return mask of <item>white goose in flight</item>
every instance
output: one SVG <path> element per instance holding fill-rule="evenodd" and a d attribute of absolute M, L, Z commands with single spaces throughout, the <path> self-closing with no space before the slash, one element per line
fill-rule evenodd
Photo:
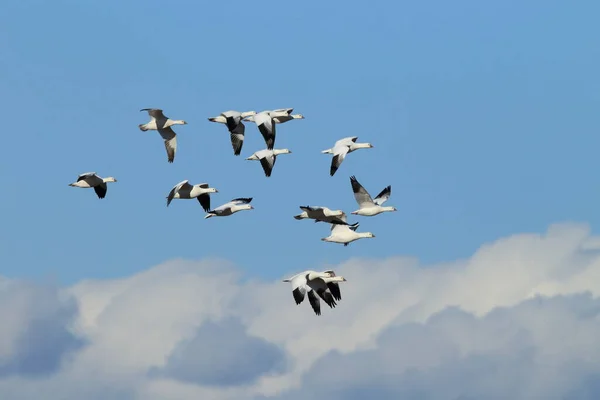
<path fill-rule="evenodd" d="M 345 247 L 350 243 L 363 238 L 373 238 L 376 236 L 370 232 L 355 232 L 359 225 L 359 222 L 351 225 L 331 224 L 331 231 L 329 236 L 321 239 L 322 241 L 329 242 L 344 244 Z"/>
<path fill-rule="evenodd" d="M 338 224 L 347 225 L 346 218 L 346 214 L 341 210 L 332 210 L 326 207 L 314 206 L 298 206 L 303 212 L 294 216 L 295 220 L 308 219 L 313 219 L 317 222 L 325 222 L 333 224 L 337 223 Z"/>
<path fill-rule="evenodd" d="M 291 154 L 292 152 L 288 149 L 275 149 L 271 150 L 267 149 L 263 149 L 254 153 L 249 157 L 245 160 L 259 160 L 264 171 L 266 177 L 270 177 L 276 161 L 278 155 L 283 154 Z"/>
<path fill-rule="evenodd" d="M 207 211 L 207 215 L 203 218 L 210 218 L 216 216 L 220 217 L 224 217 L 229 216 L 239 211 L 248 210 L 254 209 L 254 207 L 248 203 L 252 202 L 252 198 L 237 198 L 212 210 Z"/>
<path fill-rule="evenodd" d="M 98 198 L 102 199 L 106 196 L 107 188 L 106 182 L 117 182 L 117 180 L 113 177 L 100 178 L 95 172 L 88 172 L 79 175 L 76 182 L 68 184 L 69 186 L 81 188 L 94 188 L 95 193 L 97 194 Z"/>
<path fill-rule="evenodd" d="M 367 148 L 371 148 L 374 146 L 369 143 L 356 143 L 358 136 L 348 137 L 336 141 L 333 147 L 329 149 L 321 151 L 321 153 L 326 154 L 333 154 L 333 156 L 330 168 L 330 176 L 334 176 L 335 173 L 338 169 L 345 158 L 347 154 L 348 154 L 358 149 Z"/>
<path fill-rule="evenodd" d="M 222 123 L 226 125 L 228 130 L 230 133 L 230 138 L 234 153 L 236 156 L 240 155 L 244 140 L 245 126 L 242 121 L 245 118 L 251 116 L 256 115 L 255 111 L 240 112 L 233 110 L 222 112 L 219 116 L 207 118 L 212 122 Z"/>
<path fill-rule="evenodd" d="M 205 183 L 191 185 L 188 180 L 184 180 L 173 187 L 167 197 L 167 208 L 173 199 L 190 199 L 197 198 L 202 208 L 207 212 L 210 210 L 210 193 L 218 193 L 218 189 L 209 187 L 209 184 Z"/>
<path fill-rule="evenodd" d="M 391 195 L 391 184 L 386 187 L 373 199 L 363 186 L 358 182 L 355 176 L 351 176 L 350 179 L 355 198 L 359 206 L 358 210 L 351 212 L 355 215 L 368 216 L 374 216 L 384 212 L 398 211 L 394 206 L 381 206 L 387 201 Z"/>
<path fill-rule="evenodd" d="M 282 281 L 292 283 L 292 292 L 296 305 L 298 305 L 303 302 L 307 290 L 310 304 L 316 315 L 321 315 L 320 304 L 318 297 L 314 295 L 315 291 L 332 309 L 338 304 L 335 302 L 341 300 L 341 292 L 338 283 L 347 280 L 342 276 L 336 276 L 333 270 L 319 272 L 307 270 Z"/>
<path fill-rule="evenodd" d="M 165 116 L 161 109 L 154 109 L 146 108 L 139 111 L 147 111 L 151 119 L 148 123 L 138 125 L 139 129 L 143 131 L 152 130 L 157 130 L 163 139 L 164 141 L 169 163 L 173 163 L 177 147 L 176 133 L 172 130 L 171 126 L 176 125 L 185 125 L 188 123 L 183 120 L 173 120 Z"/>

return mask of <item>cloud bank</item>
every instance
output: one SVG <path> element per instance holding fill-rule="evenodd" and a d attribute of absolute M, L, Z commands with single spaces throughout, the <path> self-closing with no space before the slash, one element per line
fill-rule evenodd
<path fill-rule="evenodd" d="M 325 306 L 320 317 L 315 316 L 307 303 L 295 306 L 289 285 L 277 279 L 270 282 L 249 280 L 226 260 L 173 260 L 124 279 L 84 281 L 66 289 L 0 279 L 0 398 L 15 400 L 157 399 L 297 399 L 316 396 L 332 399 L 529 399 L 600 399 L 600 346 L 595 345 L 600 334 L 600 238 L 591 236 L 589 226 L 578 224 L 551 225 L 545 234 L 517 234 L 484 245 L 470 258 L 437 265 L 421 265 L 413 258 L 351 259 L 339 265 L 309 266 L 316 269 L 333 268 L 349 280 L 341 285 L 343 298 L 334 311 Z M 283 277 L 298 271 L 281 271 Z"/>

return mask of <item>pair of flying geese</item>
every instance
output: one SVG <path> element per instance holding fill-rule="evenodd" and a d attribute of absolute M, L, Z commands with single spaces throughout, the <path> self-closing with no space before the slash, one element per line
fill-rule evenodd
<path fill-rule="evenodd" d="M 297 274 L 282 281 L 291 283 L 292 289 L 292 294 L 296 305 L 302 304 L 307 292 L 309 303 L 316 315 L 321 315 L 320 302 L 319 297 L 331 308 L 335 308 L 337 304 L 341 299 L 341 292 L 339 286 L 339 282 L 344 282 L 347 280 L 342 276 L 337 276 L 333 270 L 329 270 L 320 272 L 309 270 Z"/>

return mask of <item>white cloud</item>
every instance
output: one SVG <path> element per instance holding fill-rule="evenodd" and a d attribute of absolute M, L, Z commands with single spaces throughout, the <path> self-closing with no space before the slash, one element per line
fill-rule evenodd
<path fill-rule="evenodd" d="M 600 332 L 599 302 L 600 280 L 600 242 L 585 225 L 563 224 L 551 226 L 545 235 L 519 234 L 482 246 L 471 258 L 439 265 L 419 265 L 417 260 L 401 257 L 386 259 L 352 259 L 333 268 L 349 280 L 342 287 L 342 300 L 334 311 L 326 307 L 318 318 L 306 303 L 295 306 L 289 285 L 278 279 L 271 282 L 245 280 L 226 260 L 171 261 L 122 280 L 86 281 L 61 291 L 0 281 L 0 345 L 0 392 L 12 399 L 89 399 L 102 398 L 129 399 L 250 399 L 272 396 L 288 399 L 319 393 L 334 398 L 368 398 L 479 399 L 586 398 L 600 391 L 595 379 L 600 375 L 600 351 L 594 343 Z M 32 370 L 13 368 L 2 377 L 2 366 L 31 365 L 32 354 L 19 338 L 25 338 L 33 350 L 47 362 L 41 378 L 26 374 Z M 38 333 L 51 329 L 53 340 Z M 282 278 L 297 271 L 282 271 Z"/>

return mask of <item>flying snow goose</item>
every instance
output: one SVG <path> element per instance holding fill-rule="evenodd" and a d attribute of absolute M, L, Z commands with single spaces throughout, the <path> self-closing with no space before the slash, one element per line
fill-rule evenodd
<path fill-rule="evenodd" d="M 207 212 L 210 210 L 210 193 L 218 193 L 217 189 L 209 187 L 209 184 L 205 183 L 191 185 L 188 180 L 184 180 L 173 187 L 167 197 L 167 208 L 173 199 L 190 199 L 197 198 L 202 208 Z"/>
<path fill-rule="evenodd" d="M 106 182 L 117 182 L 117 180 L 113 177 L 100 178 L 95 172 L 88 172 L 79 175 L 76 182 L 68 184 L 69 186 L 83 188 L 94 188 L 95 193 L 97 194 L 98 198 L 102 199 L 106 196 L 107 188 Z"/>
<path fill-rule="evenodd" d="M 267 149 L 272 150 L 274 145 L 276 133 L 275 123 L 269 111 L 262 111 L 254 115 L 248 117 L 244 120 L 255 122 L 267 145 Z"/>
<path fill-rule="evenodd" d="M 338 224 L 347 225 L 346 218 L 346 214 L 341 210 L 332 210 L 326 207 L 314 206 L 298 206 L 303 212 L 294 216 L 295 220 L 308 219 L 313 219 L 317 222 L 326 222 L 334 224 Z"/>
<path fill-rule="evenodd" d="M 355 198 L 359 206 L 358 210 L 351 212 L 355 215 L 368 216 L 374 216 L 384 212 L 398 211 L 394 206 L 382 206 L 389 198 L 391 194 L 391 185 L 389 185 L 380 192 L 375 199 L 372 199 L 370 195 L 362 185 L 357 180 L 355 176 L 350 177 L 351 184 Z"/>
<path fill-rule="evenodd" d="M 138 125 L 139 129 L 143 131 L 152 130 L 158 130 L 159 133 L 164 141 L 169 163 L 173 163 L 177 147 L 176 133 L 172 130 L 171 126 L 176 125 L 185 125 L 188 123 L 183 120 L 174 120 L 166 117 L 161 109 L 156 109 L 144 108 L 139 111 L 147 111 L 151 119 L 148 123 Z"/>
<path fill-rule="evenodd" d="M 337 305 L 336 299 L 341 300 L 341 294 L 337 282 L 347 281 L 344 277 L 335 275 L 334 271 L 331 270 L 319 272 L 308 270 L 307 270 L 282 281 L 292 283 L 292 292 L 296 305 L 298 305 L 303 302 L 307 290 L 310 304 L 316 315 L 321 315 L 319 299 L 314 294 L 315 291 L 332 309 Z"/>
<path fill-rule="evenodd" d="M 240 112 L 233 110 L 222 112 L 219 116 L 207 118 L 212 122 L 222 123 L 226 125 L 228 130 L 230 133 L 230 138 L 234 153 L 236 156 L 240 155 L 244 140 L 245 126 L 242 121 L 245 118 L 255 115 L 255 111 Z"/>
<path fill-rule="evenodd" d="M 248 210 L 254 209 L 254 207 L 248 203 L 252 202 L 252 198 L 237 198 L 212 210 L 207 211 L 207 215 L 203 218 L 209 218 L 215 216 L 222 217 L 229 216 L 239 211 Z"/>
<path fill-rule="evenodd" d="M 283 154 L 291 154 L 292 152 L 288 149 L 275 149 L 271 150 L 267 149 L 259 150 L 245 160 L 259 160 L 264 171 L 266 177 L 270 177 L 276 161 L 278 155 Z"/>
<path fill-rule="evenodd" d="M 329 236 L 321 239 L 322 241 L 329 242 L 344 244 L 345 247 L 350 243 L 363 238 L 373 238 L 376 236 L 370 232 L 355 232 L 359 225 L 360 224 L 356 223 L 351 225 L 331 224 L 331 231 Z"/>
<path fill-rule="evenodd" d="M 330 149 L 324 150 L 320 153 L 327 154 L 333 154 L 330 170 L 330 176 L 334 176 L 334 175 L 347 155 L 348 154 L 358 149 L 365 148 L 371 148 L 374 146 L 369 143 L 356 143 L 358 136 L 348 137 L 339 140 L 335 142 L 334 146 Z"/>

